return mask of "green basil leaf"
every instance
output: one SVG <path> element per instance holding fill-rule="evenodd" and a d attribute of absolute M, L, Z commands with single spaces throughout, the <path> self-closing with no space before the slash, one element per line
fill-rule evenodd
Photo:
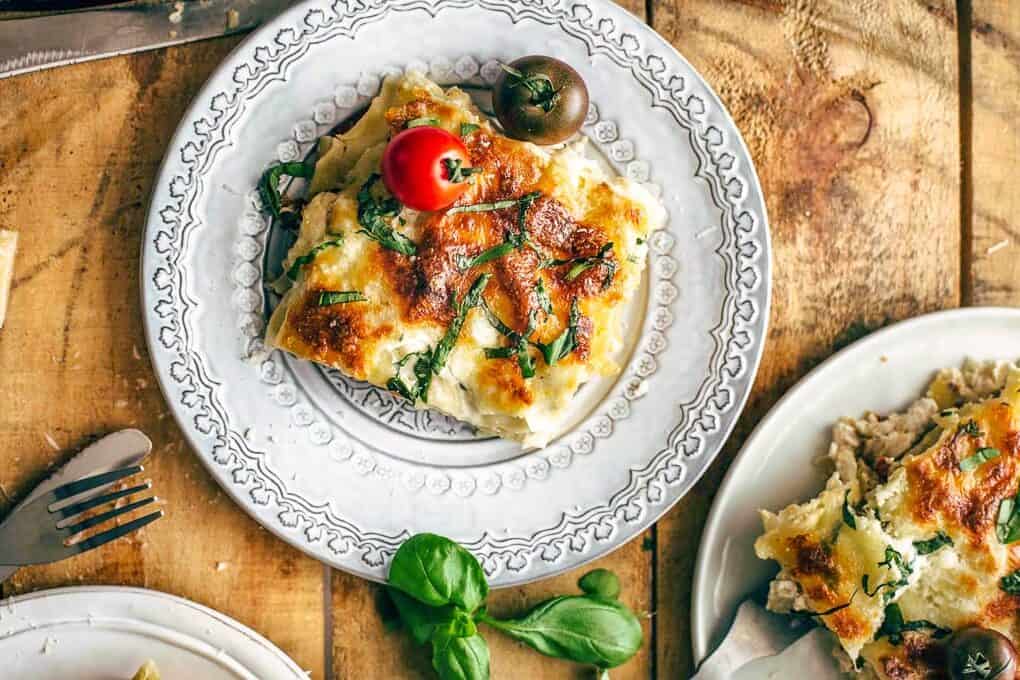
<path fill-rule="evenodd" d="M 974 437 L 979 437 L 983 435 L 983 432 L 975 421 L 972 419 L 961 425 L 960 430 L 969 436 Z"/>
<path fill-rule="evenodd" d="M 318 306 L 329 306 L 337 304 L 342 304 L 354 302 L 363 302 L 369 300 L 359 291 L 320 291 L 317 302 Z"/>
<path fill-rule="evenodd" d="M 1000 503 L 996 524 L 996 534 L 1001 544 L 1010 544 L 1020 539 L 1020 504 L 1017 502 L 1020 497 L 1020 491 L 1016 497 L 1004 498 Z"/>
<path fill-rule="evenodd" d="M 394 229 L 390 222 L 393 218 L 397 217 L 402 208 L 401 204 L 394 198 L 379 199 L 373 194 L 372 188 L 381 176 L 373 173 L 360 188 L 357 195 L 358 207 L 358 221 L 362 228 L 359 232 L 378 242 L 381 246 L 408 256 L 416 255 L 417 247 L 408 237 Z"/>
<path fill-rule="evenodd" d="M 484 639 L 478 634 L 470 637 L 463 637 L 439 635 L 433 639 L 433 652 L 432 665 L 442 680 L 488 680 L 490 671 L 490 657 L 488 647 Z"/>
<path fill-rule="evenodd" d="M 904 632 L 928 629 L 932 631 L 932 637 L 941 638 L 951 634 L 951 630 L 939 626 L 927 620 L 906 621 L 898 604 L 893 603 L 886 606 L 885 613 L 885 619 L 873 638 L 877 640 L 883 637 L 888 637 L 890 643 L 895 646 L 901 644 Z"/>
<path fill-rule="evenodd" d="M 505 347 L 491 347 L 483 348 L 484 353 L 486 358 L 491 359 L 507 359 L 516 356 L 518 352 L 517 348 L 512 346 L 507 346 Z"/>
<path fill-rule="evenodd" d="M 457 266 L 460 271 L 465 271 L 471 268 L 499 258 L 503 257 L 516 249 L 514 244 L 508 241 L 489 248 L 472 258 L 462 257 L 457 258 L 456 262 Z"/>
<path fill-rule="evenodd" d="M 519 341 L 516 347 L 516 352 L 519 366 L 523 378 L 528 379 L 535 377 L 535 363 L 529 352 L 526 338 L 522 337 Z"/>
<path fill-rule="evenodd" d="M 572 301 L 568 320 L 568 327 L 564 329 L 558 337 L 548 344 L 538 342 L 534 344 L 541 351 L 547 364 L 551 366 L 568 356 L 576 349 L 576 337 L 577 327 L 580 317 L 577 297 Z"/>
<path fill-rule="evenodd" d="M 422 603 L 435 607 L 452 604 L 468 612 L 473 612 L 484 602 L 488 592 L 488 585 L 480 565 L 473 555 L 456 543 L 438 535 L 425 533 L 413 536 L 402 544 L 392 560 L 388 577 L 389 584 Z"/>
<path fill-rule="evenodd" d="M 492 202 L 461 206 L 456 206 L 448 209 L 446 214 L 469 213 L 473 213 L 493 211 L 505 209 L 516 206 L 523 203 L 529 205 L 541 195 L 540 192 L 533 192 L 514 199 L 508 199 Z"/>
<path fill-rule="evenodd" d="M 292 281 L 296 281 L 301 271 L 302 267 L 313 262 L 316 257 L 319 253 L 327 248 L 341 246 L 343 242 L 343 237 L 330 240 L 319 244 L 314 247 L 307 253 L 295 259 L 293 263 L 286 273 L 287 278 Z"/>
<path fill-rule="evenodd" d="M 584 595 L 556 597 L 540 604 L 524 616 L 518 619 L 496 620 L 484 613 L 480 615 L 480 620 L 546 655 L 604 668 L 615 667 L 627 661 L 637 653 L 643 641 L 643 632 L 637 617 L 624 605 L 617 601 Z"/>
<path fill-rule="evenodd" d="M 440 125 L 440 121 L 436 118 L 432 117 L 420 117 L 408 121 L 405 125 L 405 129 L 409 129 L 417 127 L 428 126 L 436 127 Z"/>
<path fill-rule="evenodd" d="M 966 472 L 973 471 L 985 463 L 998 457 L 1001 455 L 999 450 L 991 447 L 981 447 L 974 454 L 964 459 L 959 462 L 959 467 L 961 471 Z"/>
<path fill-rule="evenodd" d="M 584 592 L 590 595 L 612 600 L 618 599 L 621 589 L 620 583 L 619 579 L 615 573 L 606 569 L 596 569 L 587 573 L 580 578 L 578 582 L 579 588 Z"/>
<path fill-rule="evenodd" d="M 932 539 L 912 542 L 919 555 L 925 555 L 933 553 L 945 546 L 949 546 L 953 545 L 952 539 L 942 531 L 938 531 Z"/>
<path fill-rule="evenodd" d="M 437 376 L 443 367 L 458 338 L 469 311 L 480 303 L 482 294 L 491 276 L 490 274 L 481 274 L 474 282 L 458 306 L 456 315 L 443 337 L 437 345 L 432 355 L 431 368 L 433 374 Z"/>
<path fill-rule="evenodd" d="M 857 529 L 856 517 L 849 505 L 849 501 L 850 489 L 846 492 L 842 509 L 843 522 L 852 529 Z"/>
<path fill-rule="evenodd" d="M 1020 569 L 1019 569 L 1000 579 L 1000 589 L 1011 595 L 1020 595 Z"/>
<path fill-rule="evenodd" d="M 451 624 L 456 618 L 458 611 L 452 604 L 442 607 L 434 607 L 426 605 L 394 588 L 386 588 L 387 594 L 397 609 L 400 619 L 417 643 L 424 644 L 428 642 L 437 628 Z"/>
<path fill-rule="evenodd" d="M 552 303 L 547 290 L 546 290 L 543 279 L 539 276 L 535 288 L 538 301 L 540 308 L 547 314 L 551 314 L 553 310 Z"/>
<path fill-rule="evenodd" d="M 301 162 L 289 162 L 274 165 L 267 169 L 263 174 L 258 184 L 258 192 L 264 207 L 275 217 L 281 216 L 282 200 L 279 190 L 279 181 L 282 176 L 309 178 L 314 175 L 315 163 L 308 164 Z"/>
<path fill-rule="evenodd" d="M 461 123 L 460 128 L 460 136 L 464 137 L 468 136 L 479 129 L 480 127 L 479 125 L 471 123 Z"/>
<path fill-rule="evenodd" d="M 395 374 L 387 383 L 387 389 L 397 393 L 413 403 L 420 399 L 425 400 L 431 380 L 431 374 L 430 367 L 432 359 L 432 349 L 409 353 L 395 363 Z M 408 385 L 403 376 L 403 367 L 413 360 L 411 371 L 415 379 L 413 386 Z"/>

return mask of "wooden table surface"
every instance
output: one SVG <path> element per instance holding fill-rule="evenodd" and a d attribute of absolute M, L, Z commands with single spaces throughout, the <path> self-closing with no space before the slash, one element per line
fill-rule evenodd
<path fill-rule="evenodd" d="M 613 673 L 612 678 L 687 678 L 691 668 L 689 617 L 691 578 L 701 527 L 725 470 L 756 421 L 812 366 L 861 333 L 892 321 L 959 305 L 1020 305 L 1020 192 L 1017 188 L 1020 102 L 1020 2 L 1004 0 L 854 0 L 637 0 L 624 3 L 678 47 L 721 95 L 746 138 L 765 190 L 775 254 L 771 324 L 764 356 L 752 397 L 727 448 L 693 491 L 646 534 L 597 563 L 622 575 L 627 603 L 643 614 L 647 643 L 637 657 Z M 2 587 L 4 596 L 74 583 L 137 585 L 174 593 L 220 610 L 266 635 L 316 678 L 432 678 L 427 651 L 383 626 L 377 611 L 380 588 L 314 561 L 265 532 L 219 491 L 185 443 L 156 385 L 143 340 L 138 291 L 138 255 L 148 197 L 164 149 L 189 100 L 238 39 L 227 38 L 0 80 L 0 227 L 20 231 L 21 243 L 7 325 L 0 334 L 0 513 L 81 445 L 103 433 L 126 427 L 143 428 L 156 444 L 148 471 L 170 510 L 165 519 L 131 538 L 57 565 L 22 570 Z M 546 658 L 492 634 L 493 678 L 592 678 L 591 670 Z M 491 597 L 493 610 L 511 612 L 573 587 L 577 572 L 536 584 L 498 591 Z"/>

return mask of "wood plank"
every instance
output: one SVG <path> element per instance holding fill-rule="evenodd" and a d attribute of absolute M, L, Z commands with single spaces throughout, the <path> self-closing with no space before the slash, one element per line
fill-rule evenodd
<path fill-rule="evenodd" d="M 7 324 L 0 333 L 0 389 L 5 406 L 0 415 L 0 497 L 5 505 L 25 494 L 37 480 L 90 437 L 129 426 L 140 427 L 154 440 L 155 450 L 146 473 L 166 505 L 167 518 L 131 537 L 54 566 L 21 570 L 4 588 L 5 595 L 77 583 L 135 585 L 158 589 L 193 599 L 234 617 L 270 638 L 318 678 L 324 675 L 323 567 L 269 535 L 226 498 L 187 448 L 160 393 L 146 354 L 139 307 L 138 256 L 148 194 L 168 140 L 190 99 L 237 40 L 226 39 L 48 71 L 0 82 L 0 226 L 20 231 L 21 243 Z"/>
<path fill-rule="evenodd" d="M 877 325 L 959 303 L 960 244 L 957 62 L 953 2 L 806 0 L 779 2 L 772 0 L 664 0 L 655 3 L 651 22 L 694 64 L 723 98 L 744 135 L 756 163 L 768 205 L 774 251 L 773 307 L 766 351 L 751 400 L 729 445 L 697 489 L 658 524 L 657 628 L 659 678 L 687 677 L 692 667 L 689 624 L 691 579 L 702 524 L 722 474 L 748 432 L 782 393 L 819 360 L 832 352 L 834 341 L 853 324 Z"/>
<path fill-rule="evenodd" d="M 339 680 L 376 677 L 434 680 L 428 646 L 417 646 L 403 630 L 387 630 L 381 611 L 385 610 L 383 588 L 336 570 L 332 586 L 333 618 L 333 677 Z M 588 570 L 600 567 L 613 570 L 620 576 L 623 587 L 622 599 L 642 618 L 645 634 L 645 645 L 635 658 L 612 671 L 613 680 L 645 680 L 651 676 L 652 650 L 651 582 L 650 553 L 643 547 L 644 541 L 639 537 L 614 553 L 592 564 L 540 583 L 494 591 L 489 598 L 489 609 L 496 617 L 518 615 L 547 598 L 562 594 L 577 593 L 576 581 Z M 533 679 L 592 678 L 592 669 L 561 660 L 551 659 L 505 637 L 496 631 L 483 627 L 483 633 L 490 648 L 493 680 L 526 678 Z"/>
<path fill-rule="evenodd" d="M 1020 58 L 1020 5 L 1009 0 L 987 0 L 974 3 L 970 42 L 972 58 L 972 113 L 971 163 L 973 184 L 970 302 L 976 305 L 1020 305 L 1020 195 L 1015 185 L 1020 165 Z"/>

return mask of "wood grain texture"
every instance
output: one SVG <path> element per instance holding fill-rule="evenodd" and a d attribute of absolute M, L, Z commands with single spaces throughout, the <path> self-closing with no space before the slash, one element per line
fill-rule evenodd
<path fill-rule="evenodd" d="M 958 304 L 960 258 L 958 104 L 955 20 L 952 3 L 903 0 L 745 0 L 739 3 L 714 0 L 666 0 L 654 3 L 653 25 L 701 71 L 730 109 L 754 157 L 766 197 L 774 250 L 773 307 L 765 355 L 751 400 L 727 448 L 695 490 L 657 525 L 657 671 L 661 678 L 687 677 L 692 665 L 689 643 L 690 586 L 701 526 L 723 473 L 752 427 L 783 392 L 817 362 L 832 352 L 835 340 L 853 324 L 875 325 Z"/>
<path fill-rule="evenodd" d="M 1020 4 L 1007 0 L 984 0 L 973 4 L 971 27 L 972 118 L 970 156 L 972 160 L 972 225 L 970 293 L 974 305 L 1020 305 L 1020 195 L 1015 186 L 1020 168 L 1020 64 Z"/>
<path fill-rule="evenodd" d="M 50 467 L 64 461 L 83 441 L 127 426 L 141 427 L 155 442 L 146 474 L 166 504 L 167 517 L 135 535 L 74 559 L 47 567 L 24 569 L 3 587 L 5 596 L 53 586 L 96 583 L 144 586 L 184 596 L 226 613 L 269 637 L 319 678 L 324 665 L 323 568 L 262 530 L 223 495 L 188 449 L 167 410 L 146 355 L 139 308 L 138 255 L 149 191 L 168 140 L 191 97 L 237 40 L 222 40 L 55 70 L 0 81 L 0 227 L 19 230 L 21 241 L 7 325 L 0 333 L 0 390 L 5 408 L 0 411 L 0 501 L 6 505 L 24 495 Z"/>
<path fill-rule="evenodd" d="M 429 649 L 415 644 L 404 630 L 387 630 L 380 612 L 386 609 L 383 588 L 338 571 L 334 573 L 332 591 L 333 613 L 333 677 L 339 680 L 351 680 L 363 678 L 403 678 L 417 680 L 434 680 Z M 520 615 L 543 600 L 562 594 L 578 593 L 577 580 L 590 569 L 601 567 L 616 571 L 623 585 L 622 600 L 642 618 L 646 643 L 636 657 L 611 672 L 612 680 L 644 680 L 651 677 L 653 657 L 651 641 L 652 615 L 651 556 L 640 537 L 607 557 L 563 575 L 530 585 L 493 591 L 489 597 L 489 611 L 498 617 Z M 592 668 L 545 657 L 489 628 L 483 627 L 482 631 L 489 646 L 492 661 L 491 676 L 494 680 L 526 679 L 543 680 L 563 679 L 594 680 L 595 674 Z"/>

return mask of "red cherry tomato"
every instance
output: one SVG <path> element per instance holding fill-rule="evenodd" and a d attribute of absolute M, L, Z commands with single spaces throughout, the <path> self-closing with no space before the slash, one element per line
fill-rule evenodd
<path fill-rule="evenodd" d="M 391 193 L 403 204 L 413 209 L 431 211 L 442 209 L 450 205 L 470 187 L 470 177 L 459 173 L 451 177 L 451 167 L 460 167 L 462 171 L 470 168 L 470 157 L 467 149 L 458 137 L 441 128 L 429 126 L 419 126 L 402 131 L 392 138 L 385 150 L 381 164 L 384 183 Z"/>

